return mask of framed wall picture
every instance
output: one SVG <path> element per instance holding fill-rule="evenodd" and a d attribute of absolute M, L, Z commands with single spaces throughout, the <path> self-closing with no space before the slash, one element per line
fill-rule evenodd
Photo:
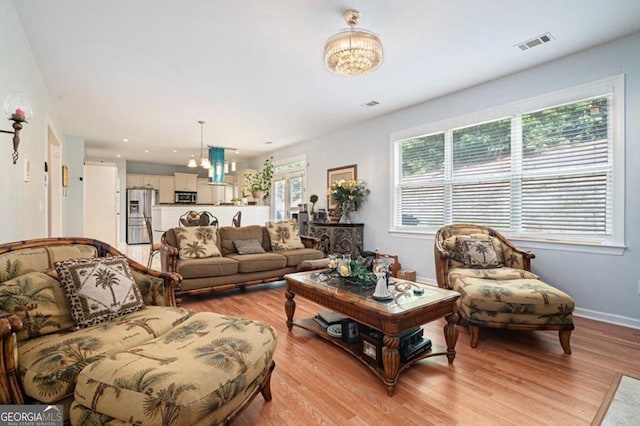
<path fill-rule="evenodd" d="M 327 190 L 329 189 L 332 183 L 338 180 L 353 180 L 357 179 L 357 164 L 345 166 L 329 169 L 327 171 Z M 327 196 L 327 202 L 328 210 L 332 210 L 336 208 L 336 203 L 333 197 Z"/>

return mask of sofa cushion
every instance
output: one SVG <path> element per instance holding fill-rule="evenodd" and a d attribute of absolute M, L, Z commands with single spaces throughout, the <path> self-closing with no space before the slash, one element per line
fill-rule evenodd
<path fill-rule="evenodd" d="M 182 260 L 178 262 L 176 270 L 184 279 L 231 275 L 238 273 L 238 262 L 227 257 L 213 257 L 215 258 L 195 259 Z"/>
<path fill-rule="evenodd" d="M 217 425 L 225 423 L 225 417 L 235 410 L 251 395 L 255 393 L 269 373 L 277 342 L 277 333 L 268 323 L 232 317 L 207 312 L 197 314 L 164 335 L 136 347 L 99 360 L 79 374 L 71 416 L 71 424 L 81 424 L 82 420 L 96 413 L 118 419 L 117 424 Z M 107 417 L 99 417 L 100 423 L 112 424 Z"/>
<path fill-rule="evenodd" d="M 10 251 L 0 255 L 0 283 L 30 272 L 44 272 L 52 268 L 55 261 L 64 260 L 74 258 L 88 258 L 97 256 L 97 251 L 94 246 L 78 244 L 72 245 L 65 245 L 22 249 Z"/>
<path fill-rule="evenodd" d="M 246 240 L 257 240 L 262 244 L 263 240 L 262 235 L 262 227 L 258 225 L 248 225 L 250 226 L 235 227 L 227 226 L 219 228 L 220 244 L 223 257 L 231 254 L 238 253 L 238 252 L 233 241 Z"/>
<path fill-rule="evenodd" d="M 456 280 L 467 277 L 474 278 L 480 278 L 496 280 L 532 279 L 540 279 L 537 275 L 529 271 L 507 267 L 482 269 L 466 268 L 459 267 L 461 268 L 451 268 L 448 273 L 450 286 L 454 287 Z"/>
<path fill-rule="evenodd" d="M 188 318 L 192 313 L 182 308 L 149 306 L 144 309 L 92 327 L 82 329 L 71 333 L 61 332 L 19 342 L 18 346 L 19 372 L 25 394 L 44 403 L 54 403 L 73 393 L 78 374 L 85 366 L 108 355 L 125 350 L 160 336 Z"/>
<path fill-rule="evenodd" d="M 456 280 L 453 289 L 461 294 L 457 304 L 464 312 L 467 317 L 473 320 L 512 324 L 516 323 L 541 325 L 546 324 L 571 324 L 575 303 L 570 296 L 558 289 L 538 279 L 497 280 L 491 279 L 465 277 Z"/>
<path fill-rule="evenodd" d="M 222 256 L 217 246 L 217 230 L 215 226 L 195 226 L 193 227 L 188 227 L 174 228 L 174 232 L 176 236 L 178 247 L 179 259 L 186 259 L 216 257 Z"/>
<path fill-rule="evenodd" d="M 40 272 L 30 272 L 16 278 L 3 282 L 0 286 L 0 310 L 14 313 L 22 320 L 23 329 L 17 333 L 17 339 L 22 340 L 41 336 L 72 328 L 74 324 L 65 292 L 58 280 L 50 275 Z"/>
<path fill-rule="evenodd" d="M 279 251 L 278 254 L 285 256 L 287 258 L 287 262 L 286 266 L 297 266 L 304 261 L 309 260 L 315 260 L 323 258 L 324 255 L 322 251 L 306 248 L 302 248 L 304 249 L 299 249 L 283 251 Z"/>
<path fill-rule="evenodd" d="M 86 259 L 72 259 L 53 263 L 55 267 L 68 299 L 71 310 L 71 314 L 78 328 L 88 327 L 140 309 L 144 308 L 144 302 L 130 270 L 127 258 L 122 255 L 102 258 Z"/>
<path fill-rule="evenodd" d="M 267 271 L 280 269 L 285 267 L 287 262 L 287 258 L 278 253 L 268 252 L 266 253 L 241 255 L 237 254 L 226 256 L 238 262 L 238 273 L 246 273 Z"/>
<path fill-rule="evenodd" d="M 238 254 L 252 254 L 265 253 L 265 251 L 261 244 L 261 242 L 256 239 L 249 240 L 234 240 L 234 245 Z"/>
<path fill-rule="evenodd" d="M 273 251 L 281 251 L 299 249 L 303 249 L 305 247 L 300 238 L 298 227 L 298 222 L 295 220 L 287 220 L 289 221 L 273 222 L 266 222 L 266 228 L 269 234 L 271 245 Z"/>

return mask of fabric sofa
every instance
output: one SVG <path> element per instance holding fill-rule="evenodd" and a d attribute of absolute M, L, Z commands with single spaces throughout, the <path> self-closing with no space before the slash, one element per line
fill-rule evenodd
<path fill-rule="evenodd" d="M 0 403 L 62 405 L 65 419 L 73 424 L 163 424 L 180 425 L 229 423 L 259 392 L 270 401 L 270 378 L 277 339 L 276 331 L 266 323 L 210 313 L 195 313 L 176 306 L 174 290 L 181 280 L 178 274 L 154 271 L 124 256 L 114 248 L 100 241 L 81 238 L 50 238 L 0 244 L 0 312 L 0 355 Z M 103 302 L 97 293 L 100 288 L 105 292 L 109 309 L 103 309 Z"/>
<path fill-rule="evenodd" d="M 296 221 L 287 221 L 276 223 L 269 222 L 264 226 L 254 225 L 239 227 L 199 227 L 191 231 L 196 235 L 205 236 L 205 242 L 192 241 L 183 235 L 188 228 L 173 228 L 164 232 L 161 241 L 161 259 L 163 271 L 181 274 L 182 281 L 177 294 L 193 294 L 247 286 L 282 279 L 285 274 L 298 271 L 302 267 L 308 267 L 310 261 L 321 259 L 324 255 L 322 251 L 317 250 L 318 238 L 299 236 Z M 184 253 L 185 247 L 192 252 L 196 251 L 195 246 L 201 253 Z"/>

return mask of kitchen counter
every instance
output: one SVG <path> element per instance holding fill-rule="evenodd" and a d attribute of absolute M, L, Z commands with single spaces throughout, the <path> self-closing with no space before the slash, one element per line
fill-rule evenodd
<path fill-rule="evenodd" d="M 179 217 L 191 209 L 198 212 L 205 211 L 216 217 L 219 222 L 219 226 L 231 226 L 233 217 L 238 211 L 242 211 L 241 225 L 263 225 L 270 220 L 270 206 L 221 206 L 190 204 L 160 204 L 152 207 L 152 226 L 154 233 L 154 242 L 160 242 L 161 235 L 167 229 L 179 226 Z"/>

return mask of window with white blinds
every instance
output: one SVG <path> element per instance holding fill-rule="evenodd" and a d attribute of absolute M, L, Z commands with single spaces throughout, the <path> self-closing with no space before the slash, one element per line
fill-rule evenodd
<path fill-rule="evenodd" d="M 616 179 L 623 175 L 623 163 L 614 161 L 614 151 L 624 148 L 619 129 L 622 113 L 619 102 L 615 103 L 615 84 L 607 84 L 610 90 L 598 92 L 597 96 L 579 97 L 586 92 L 593 93 L 594 88 L 570 92 L 573 99 L 533 109 L 532 105 L 545 104 L 539 100 L 509 106 L 513 113 L 482 122 L 453 125 L 428 134 L 406 138 L 398 138 L 394 141 L 395 171 L 393 224 L 395 229 L 434 229 L 447 223 L 474 223 L 487 225 L 509 233 L 525 236 L 535 236 L 602 241 L 614 241 L 614 229 L 623 213 L 615 209 Z M 453 120 L 444 124 L 457 123 Z"/>

